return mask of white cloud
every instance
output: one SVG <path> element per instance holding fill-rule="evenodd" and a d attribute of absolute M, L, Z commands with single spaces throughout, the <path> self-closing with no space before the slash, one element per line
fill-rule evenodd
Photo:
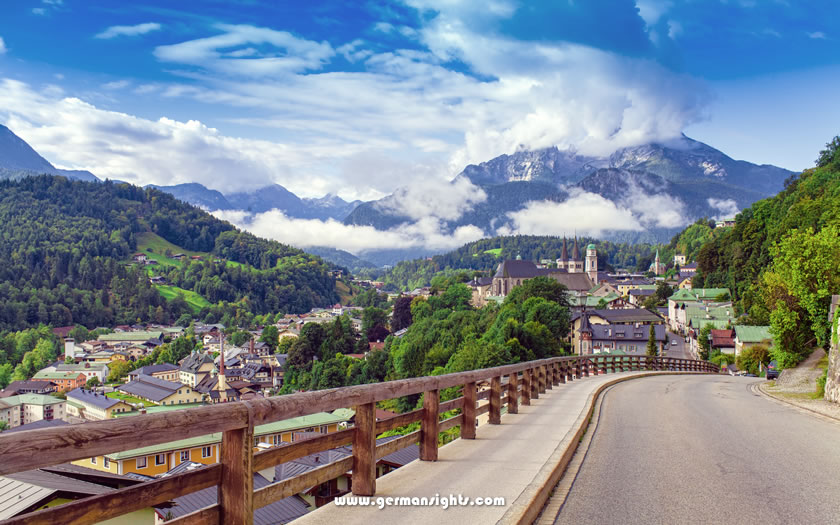
<path fill-rule="evenodd" d="M 487 199 L 486 193 L 466 179 L 457 179 L 448 185 L 445 181 L 416 180 L 413 184 L 397 189 L 392 195 L 375 204 L 379 210 L 391 215 L 405 216 L 417 221 L 428 216 L 448 221 L 456 220 L 462 216 L 464 212 L 471 210 L 475 204 L 483 202 Z"/>
<path fill-rule="evenodd" d="M 336 53 L 329 43 L 312 41 L 296 37 L 288 32 L 246 25 L 219 24 L 215 27 L 223 33 L 218 35 L 170 45 L 158 46 L 153 53 L 160 61 L 198 66 L 229 75 L 245 75 L 251 77 L 260 77 L 297 72 L 321 68 Z M 272 45 L 274 50 L 263 53 L 252 53 L 253 45 Z M 237 55 L 244 50 L 248 50 L 245 55 Z"/>
<path fill-rule="evenodd" d="M 44 15 L 46 14 L 46 10 L 47 9 L 38 7 L 39 8 L 32 8 L 31 12 L 36 15 Z"/>
<path fill-rule="evenodd" d="M 659 20 L 672 6 L 672 2 L 668 1 L 654 0 L 637 0 L 636 5 L 639 11 L 639 14 L 648 28 L 655 26 Z"/>
<path fill-rule="evenodd" d="M 5 44 L 5 42 L 1 36 L 0 38 L 0 54 L 4 54 L 7 52 L 7 48 Z"/>
<path fill-rule="evenodd" d="M 713 218 L 720 220 L 734 218 L 740 210 L 735 200 L 731 199 L 724 199 L 708 198 L 707 202 L 709 206 L 721 212 Z"/>
<path fill-rule="evenodd" d="M 333 247 L 356 254 L 372 250 L 385 250 L 397 248 L 425 248 L 430 250 L 443 251 L 450 250 L 483 237 L 483 232 L 475 226 L 466 226 L 458 228 L 451 234 L 444 233 L 442 223 L 433 217 L 426 217 L 415 222 L 382 232 L 370 226 L 350 226 L 331 219 L 327 221 L 289 218 L 277 209 L 252 216 L 242 211 L 219 211 L 214 213 L 217 217 L 228 221 L 257 235 L 273 239 L 299 247 L 326 246 Z"/>
<path fill-rule="evenodd" d="M 827 38 L 825 33 L 821 31 L 814 31 L 816 32 L 811 32 L 807 33 L 810 39 L 825 39 Z"/>
<path fill-rule="evenodd" d="M 123 79 L 123 80 L 114 81 L 103 84 L 103 88 L 110 90 L 115 90 L 122 89 L 129 86 L 131 82 Z"/>
<path fill-rule="evenodd" d="M 158 23 L 142 23 L 130 26 L 122 25 L 118 25 L 109 27 L 95 36 L 95 38 L 102 39 L 109 39 L 121 36 L 136 36 L 159 30 L 163 27 Z"/>
<path fill-rule="evenodd" d="M 497 233 L 501 235 L 527 234 L 538 235 L 570 235 L 574 233 L 598 237 L 604 232 L 613 230 L 624 231 L 642 231 L 643 227 L 630 210 L 622 207 L 599 195 L 587 192 L 575 192 L 565 202 L 538 201 L 530 202 L 521 210 L 507 214 L 512 225 L 499 228 Z"/>

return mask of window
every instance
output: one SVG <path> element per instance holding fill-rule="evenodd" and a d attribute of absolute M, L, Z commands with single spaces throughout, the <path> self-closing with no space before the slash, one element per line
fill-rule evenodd
<path fill-rule="evenodd" d="M 323 435 L 324 434 L 328 433 L 328 427 L 327 425 L 323 425 L 320 427 L 320 431 Z"/>
<path fill-rule="evenodd" d="M 210 446 L 204 446 L 206 447 L 202 447 L 202 458 L 207 458 L 211 456 L 212 451 L 212 447 Z"/>
<path fill-rule="evenodd" d="M 145 457 L 142 457 L 136 458 L 136 468 L 138 469 L 142 469 L 147 467 L 147 457 L 143 456 Z"/>
<path fill-rule="evenodd" d="M 110 462 L 108 458 L 106 457 L 104 457 L 103 465 L 106 469 L 110 467 Z"/>
<path fill-rule="evenodd" d="M 97 461 L 96 457 L 92 457 L 90 461 L 91 461 L 91 464 L 97 464 Z"/>
<path fill-rule="evenodd" d="M 189 451 L 181 451 L 180 454 L 180 461 L 183 462 L 189 461 L 190 457 Z"/>
<path fill-rule="evenodd" d="M 155 465 L 165 465 L 166 461 L 166 455 L 164 454 L 157 454 L 155 457 Z"/>
<path fill-rule="evenodd" d="M 273 436 L 273 444 L 276 446 L 280 444 L 281 442 L 281 435 L 279 434 L 277 434 Z"/>

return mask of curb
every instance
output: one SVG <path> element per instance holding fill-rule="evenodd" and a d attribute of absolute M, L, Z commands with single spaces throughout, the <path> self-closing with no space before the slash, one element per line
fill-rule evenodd
<path fill-rule="evenodd" d="M 823 418 L 836 423 L 840 423 L 840 418 L 835 417 L 812 409 L 781 397 L 767 391 L 763 387 L 764 383 L 756 383 L 751 386 L 751 390 L 757 391 L 762 395 L 772 401 L 789 406 L 812 415 Z"/>
<path fill-rule="evenodd" d="M 557 485 L 575 453 L 586 430 L 595 408 L 595 402 L 602 393 L 608 388 L 625 381 L 653 376 L 672 375 L 717 375 L 717 374 L 698 372 L 685 372 L 651 371 L 615 379 L 602 385 L 589 395 L 583 409 L 572 427 L 537 474 L 534 479 L 523 491 L 501 518 L 498 523 L 524 525 L 533 523 L 538 517 L 549 498 L 551 492 Z"/>

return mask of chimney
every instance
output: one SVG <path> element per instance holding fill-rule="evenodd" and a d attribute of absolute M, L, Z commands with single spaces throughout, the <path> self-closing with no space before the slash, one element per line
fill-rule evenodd
<path fill-rule="evenodd" d="M 220 335 L 220 346 L 221 350 L 220 355 L 220 362 L 217 387 L 219 391 L 227 391 L 226 385 L 225 368 L 224 337 L 224 335 Z"/>
<path fill-rule="evenodd" d="M 65 358 L 70 357 L 68 358 L 75 359 L 75 343 L 74 339 L 70 338 L 66 338 L 64 341 L 65 354 Z"/>

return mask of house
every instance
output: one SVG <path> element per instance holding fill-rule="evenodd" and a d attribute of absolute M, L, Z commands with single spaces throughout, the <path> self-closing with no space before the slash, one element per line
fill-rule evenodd
<path fill-rule="evenodd" d="M 203 397 L 201 393 L 194 391 L 192 387 L 180 383 L 162 380 L 151 376 L 140 375 L 133 381 L 117 387 L 117 390 L 121 391 L 143 400 L 153 403 L 163 405 L 174 405 L 201 402 Z"/>
<path fill-rule="evenodd" d="M 637 325 L 644 326 L 652 324 L 656 325 L 664 324 L 664 320 L 661 316 L 646 309 L 634 308 L 636 309 L 597 309 L 573 314 L 571 320 L 571 329 L 572 345 L 573 349 L 580 349 L 580 343 L 579 332 L 585 313 L 588 323 L 592 325 L 598 324 L 605 325 Z"/>
<path fill-rule="evenodd" d="M 662 355 L 668 341 L 666 326 L 662 324 L 596 324 L 590 323 L 588 313 L 584 313 L 578 325 L 575 352 L 580 355 L 607 353 L 612 354 L 645 355 L 650 334 L 650 327 L 653 327 L 658 354 Z"/>
<path fill-rule="evenodd" d="M 746 349 L 761 345 L 769 347 L 773 345 L 773 337 L 768 326 L 751 326 L 739 325 L 735 327 L 735 354 L 740 355 Z"/>
<path fill-rule="evenodd" d="M 155 285 L 166 285 L 168 284 L 166 278 L 162 276 L 154 276 L 150 278 L 149 279 L 150 284 Z"/>
<path fill-rule="evenodd" d="M 36 421 L 57 419 L 64 420 L 66 417 L 66 404 L 65 400 L 49 395 L 33 394 L 20 394 L 20 395 L 4 398 L 0 401 L 7 406 L 17 406 L 18 410 L 12 410 L 10 414 L 16 413 L 17 420 L 12 422 L 11 427 L 28 424 Z"/>
<path fill-rule="evenodd" d="M 685 333 L 686 326 L 688 321 L 685 315 L 677 311 L 682 308 L 688 303 L 700 303 L 703 305 L 708 305 L 715 302 L 720 298 L 725 297 L 732 297 L 729 288 L 699 288 L 697 289 L 680 289 L 668 298 L 668 318 L 671 329 L 676 332 Z"/>
<path fill-rule="evenodd" d="M 186 257 L 186 255 L 182 253 L 178 253 L 171 255 L 171 259 L 178 260 L 180 260 L 179 261 L 185 257 Z"/>
<path fill-rule="evenodd" d="M 147 260 L 147 255 L 143 253 L 135 253 L 132 258 L 134 262 L 145 263 Z"/>
<path fill-rule="evenodd" d="M 712 350 L 717 350 L 722 353 L 735 354 L 735 330 L 731 329 L 712 329 L 711 332 L 712 339 L 711 346 Z"/>
<path fill-rule="evenodd" d="M 107 397 L 104 394 L 82 388 L 78 388 L 67 393 L 67 411 L 70 415 L 90 420 L 101 420 L 110 419 L 114 414 L 133 411 L 133 407 L 125 402 L 118 399 Z"/>
<path fill-rule="evenodd" d="M 189 356 L 182 361 L 180 365 L 179 376 L 179 381 L 185 385 L 194 386 L 198 384 L 204 377 L 216 371 L 213 359 L 209 353 L 197 352 L 192 352 Z"/>
<path fill-rule="evenodd" d="M 88 379 L 84 373 L 80 372 L 51 372 L 42 370 L 36 373 L 33 377 L 34 380 L 41 382 L 49 382 L 56 385 L 55 391 L 60 392 L 65 392 L 85 385 Z"/>
<path fill-rule="evenodd" d="M 9 520 L 37 510 L 62 504 L 70 501 L 88 498 L 108 493 L 118 488 L 131 486 L 140 482 L 120 476 L 107 476 L 92 470 L 66 464 L 53 467 L 48 467 L 21 472 L 0 477 L 0 520 Z M 148 509 L 143 509 L 119 517 L 120 523 L 146 523 L 149 519 Z"/>
<path fill-rule="evenodd" d="M 649 285 L 642 287 L 634 289 L 629 290 L 628 296 L 629 302 L 637 307 L 642 307 L 645 300 L 656 295 L 656 291 L 655 287 Z"/>
<path fill-rule="evenodd" d="M 151 477 L 159 476 L 187 461 L 207 465 L 219 462 L 222 434 L 219 432 L 186 439 L 74 461 L 73 464 L 115 474 L 140 474 Z M 340 424 L 346 422 L 347 417 L 325 413 L 317 413 L 254 427 L 255 445 L 262 443 L 266 446 L 278 446 L 294 441 L 294 432 L 318 432 L 322 434 L 336 432 Z M 149 408 L 150 413 L 154 411 L 166 411 L 179 408 L 170 406 Z M 123 417 L 137 417 L 138 412 L 119 415 Z"/>
<path fill-rule="evenodd" d="M 476 308 L 480 308 L 487 304 L 487 297 L 491 295 L 493 281 L 493 277 L 476 277 L 467 283 L 472 292 L 471 304 Z"/>
<path fill-rule="evenodd" d="M 697 270 L 697 264 L 698 263 L 694 262 L 680 267 L 680 271 L 679 275 L 681 279 L 693 277 Z"/>
<path fill-rule="evenodd" d="M 81 363 L 75 364 L 57 363 L 43 370 L 54 367 L 54 371 L 59 372 L 69 372 L 84 373 L 87 379 L 88 380 L 95 377 L 102 383 L 104 383 L 110 371 L 106 363 Z"/>
<path fill-rule="evenodd" d="M 102 363 L 106 365 L 112 361 L 114 352 L 106 350 L 103 350 L 98 352 L 87 354 L 82 358 L 82 362 L 97 363 Z"/>
<path fill-rule="evenodd" d="M 20 405 L 13 403 L 7 403 L 2 399 L 0 399 L 0 422 L 5 423 L 6 429 L 11 429 L 20 425 Z"/>
<path fill-rule="evenodd" d="M 115 345 L 119 343 L 127 343 L 128 345 L 141 344 L 151 341 L 156 342 L 155 346 L 159 346 L 162 342 L 164 338 L 164 332 L 160 330 L 144 331 L 134 331 L 120 332 L 109 334 L 103 334 L 98 337 L 98 340 L 107 343 L 111 345 Z"/>
<path fill-rule="evenodd" d="M 168 363 L 163 363 L 161 364 L 149 365 L 136 369 L 128 374 L 128 381 L 136 380 L 138 376 L 143 375 L 149 376 L 167 381 L 178 382 L 179 380 L 179 367 Z"/>
<path fill-rule="evenodd" d="M 685 265 L 686 261 L 686 256 L 682 254 L 679 254 L 675 253 L 674 256 L 674 265 L 681 265 L 679 266 Z"/>
<path fill-rule="evenodd" d="M 14 381 L 8 384 L 5 389 L 0 390 L 0 398 L 7 397 L 14 395 L 31 393 L 38 394 L 49 394 L 52 392 L 56 391 L 56 384 L 47 380 L 28 380 L 26 381 Z"/>

